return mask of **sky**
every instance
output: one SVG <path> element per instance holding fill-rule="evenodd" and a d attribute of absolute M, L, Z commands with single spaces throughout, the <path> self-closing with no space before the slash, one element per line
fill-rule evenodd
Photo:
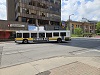
<path fill-rule="evenodd" d="M 62 0 L 61 3 L 61 18 L 63 21 L 67 21 L 69 18 L 69 14 L 70 16 L 71 15 L 70 17 L 71 20 L 76 21 L 81 21 L 83 17 L 84 18 L 85 18 L 89 20 L 96 20 L 100 21 L 100 0 Z M 7 16 L 6 11 L 7 13 L 6 8 L 6 0 L 0 0 L 0 19 L 5 20 L 7 19 Z M 70 14 L 74 14 L 75 15 L 72 15 Z"/>
<path fill-rule="evenodd" d="M 71 20 L 80 21 L 83 19 L 81 18 L 85 18 L 89 20 L 96 20 L 100 21 L 100 0 L 62 0 L 61 7 L 62 5 L 61 10 L 62 13 L 61 14 L 62 18 L 61 16 L 62 20 L 64 20 L 65 21 L 69 19 L 69 15 L 70 15 L 72 16 L 70 16 Z M 70 14 L 75 14 L 73 15 Z"/>
<path fill-rule="evenodd" d="M 6 11 L 7 13 L 6 8 L 6 0 L 0 0 L 0 19 L 5 20 L 7 19 L 7 14 Z"/>

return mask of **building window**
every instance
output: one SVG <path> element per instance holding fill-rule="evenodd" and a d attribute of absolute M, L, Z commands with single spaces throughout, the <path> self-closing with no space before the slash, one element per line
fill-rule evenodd
<path fill-rule="evenodd" d="M 33 10 L 30 10 L 30 14 L 35 15 L 37 14 L 37 11 Z"/>
<path fill-rule="evenodd" d="M 29 3 L 29 5 L 35 6 L 36 2 L 31 0 Z"/>
<path fill-rule="evenodd" d="M 80 25 L 78 25 L 78 28 L 80 28 Z"/>
<path fill-rule="evenodd" d="M 20 0 L 21 3 L 27 3 L 28 0 Z"/>
<path fill-rule="evenodd" d="M 76 29 L 78 27 L 76 24 Z"/>
<path fill-rule="evenodd" d="M 26 10 L 26 8 L 22 8 L 22 13 L 26 13 L 27 8 Z"/>
<path fill-rule="evenodd" d="M 56 26 L 55 25 L 54 30 L 59 30 L 59 28 L 60 27 Z"/>
<path fill-rule="evenodd" d="M 18 12 L 20 12 L 20 7 L 18 5 Z"/>
<path fill-rule="evenodd" d="M 27 9 L 26 12 L 26 14 L 29 14 L 29 9 Z"/>
<path fill-rule="evenodd" d="M 37 3 L 37 7 L 43 8 L 47 9 L 48 7 L 48 5 L 41 3 Z"/>
<path fill-rule="evenodd" d="M 39 16 L 46 17 L 47 15 L 47 14 L 43 12 L 39 12 Z"/>
<path fill-rule="evenodd" d="M 72 24 L 72 29 L 74 29 L 74 24 Z"/>
<path fill-rule="evenodd" d="M 48 1 L 50 0 L 46 0 L 44 1 Z"/>
<path fill-rule="evenodd" d="M 22 13 L 29 14 L 29 9 L 23 8 L 22 9 Z"/>
<path fill-rule="evenodd" d="M 54 3 L 54 0 L 50 0 L 50 2 Z"/>
<path fill-rule="evenodd" d="M 22 18 L 22 22 L 27 22 L 27 18 L 23 17 Z"/>

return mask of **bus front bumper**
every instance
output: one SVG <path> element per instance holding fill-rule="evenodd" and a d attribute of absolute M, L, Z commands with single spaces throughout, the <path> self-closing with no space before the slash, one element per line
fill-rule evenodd
<path fill-rule="evenodd" d="M 16 41 L 15 39 L 15 43 L 22 43 L 22 41 Z"/>

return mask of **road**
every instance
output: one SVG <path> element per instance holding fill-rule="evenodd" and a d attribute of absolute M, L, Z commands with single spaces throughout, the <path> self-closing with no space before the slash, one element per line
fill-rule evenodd
<path fill-rule="evenodd" d="M 0 47 L 4 46 L 3 47 L 3 52 L 1 49 L 0 51 L 2 51 L 2 56 L 0 56 L 1 63 L 1 67 L 6 67 L 10 66 L 24 63 L 37 60 L 42 59 L 54 57 L 64 56 L 73 57 L 77 56 L 82 57 L 99 57 L 100 55 L 100 39 L 96 39 L 82 38 L 74 38 L 69 42 L 64 42 L 60 43 L 52 42 L 42 43 L 26 44 L 17 44 L 13 42 L 6 42 L 2 44 L 0 44 Z"/>

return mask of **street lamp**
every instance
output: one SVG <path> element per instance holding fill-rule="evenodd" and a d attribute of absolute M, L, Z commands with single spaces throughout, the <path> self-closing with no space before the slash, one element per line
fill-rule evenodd
<path fill-rule="evenodd" d="M 29 19 L 27 19 L 27 29 L 28 27 Z M 26 29 L 26 28 L 25 27 L 25 29 Z"/>
<path fill-rule="evenodd" d="M 69 24 L 68 28 L 71 32 L 70 21 L 70 17 L 75 14 L 71 14 L 70 16 L 69 14 Z"/>
<path fill-rule="evenodd" d="M 70 16 L 71 16 L 75 14 L 70 14 L 72 15 L 69 15 L 69 22 L 70 20 Z"/>

